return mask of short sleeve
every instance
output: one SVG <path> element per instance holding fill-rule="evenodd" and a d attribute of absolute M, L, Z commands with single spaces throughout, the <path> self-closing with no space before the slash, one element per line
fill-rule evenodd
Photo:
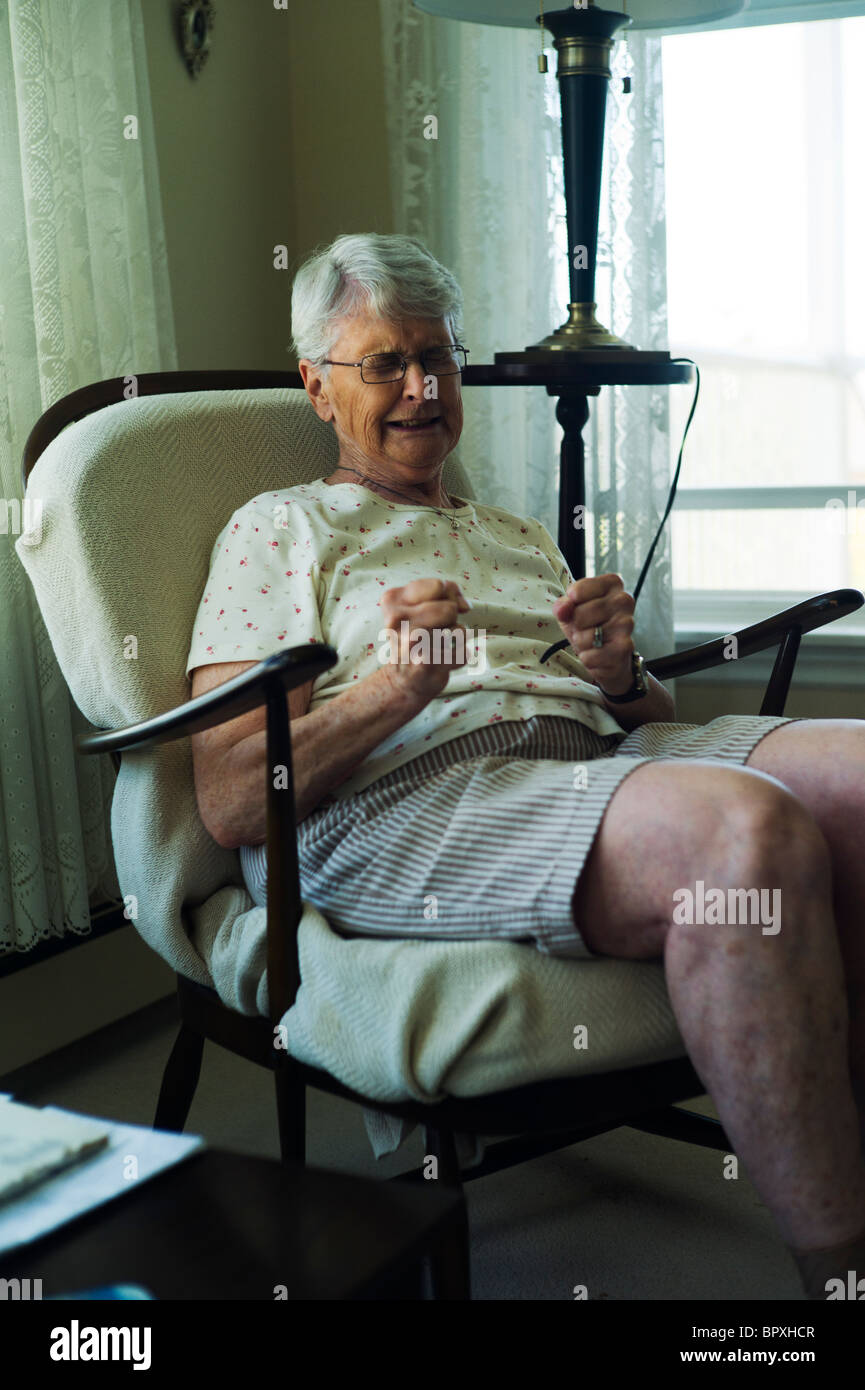
<path fill-rule="evenodd" d="M 211 567 L 194 624 L 186 671 L 211 663 L 262 659 L 283 648 L 323 642 L 318 595 L 319 566 L 310 522 L 301 505 L 279 503 L 269 497 L 254 500 L 235 512 L 217 539 L 211 557 Z"/>

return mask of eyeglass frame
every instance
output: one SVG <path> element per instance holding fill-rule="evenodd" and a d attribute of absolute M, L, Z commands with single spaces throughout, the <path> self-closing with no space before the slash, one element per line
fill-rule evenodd
<path fill-rule="evenodd" d="M 416 355 L 405 355 L 401 353 L 376 352 L 366 354 L 357 362 L 339 362 L 332 359 L 323 359 L 321 365 L 343 365 L 361 368 L 361 380 L 366 384 L 392 384 L 405 379 L 408 363 L 412 361 L 418 361 L 425 374 L 435 376 L 461 375 L 467 364 L 467 360 L 454 372 L 428 372 L 424 358 L 426 353 L 438 350 L 442 348 L 459 349 L 467 359 L 469 352 L 462 344 L 456 343 L 435 345 Z M 384 381 L 370 381 L 363 377 L 362 363 L 371 357 L 389 355 L 398 356 L 402 363 L 402 370 L 400 376 Z"/>

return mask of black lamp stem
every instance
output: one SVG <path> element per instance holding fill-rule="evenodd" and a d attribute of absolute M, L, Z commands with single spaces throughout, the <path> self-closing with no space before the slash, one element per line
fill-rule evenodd
<path fill-rule="evenodd" d="M 558 59 L 557 72 L 561 104 L 565 194 L 567 217 L 570 295 L 569 319 L 550 336 L 526 350 L 530 353 L 569 350 L 621 349 L 630 347 L 596 322 L 594 299 L 606 101 L 611 71 L 609 61 L 615 33 L 631 21 L 626 14 L 613 10 L 604 10 L 591 5 L 544 13 L 543 23 L 553 36 Z"/>

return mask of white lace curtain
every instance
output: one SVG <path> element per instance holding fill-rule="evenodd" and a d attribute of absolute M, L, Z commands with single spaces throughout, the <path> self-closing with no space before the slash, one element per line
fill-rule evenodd
<path fill-rule="evenodd" d="M 565 320 L 568 294 L 560 118 L 554 54 L 546 77 L 537 72 L 540 35 L 526 30 L 449 21 L 422 14 L 407 0 L 379 0 L 394 230 L 418 236 L 456 274 L 465 294 L 465 333 L 471 363 L 492 362 L 495 351 L 520 350 Z M 660 40 L 636 34 L 614 46 L 615 67 L 608 104 L 605 166 L 598 285 L 599 317 L 623 339 L 644 349 L 666 347 L 666 281 Z M 588 500 L 595 517 L 588 572 L 619 571 L 632 592 L 664 507 L 670 478 L 667 406 L 669 388 L 605 388 L 593 403 L 586 431 Z M 517 513 L 535 515 L 558 538 L 558 449 L 561 436 L 551 399 L 542 388 L 498 387 L 465 391 L 466 426 L 458 451 L 478 496 Z M 663 536 L 637 606 L 635 642 L 647 657 L 672 651 L 672 595 L 668 537 Z M 625 73 L 633 79 L 630 95 L 622 92 Z"/>
<path fill-rule="evenodd" d="M 89 903 L 119 896 L 110 839 L 110 801 L 114 776 L 109 758 L 76 755 L 73 735 L 88 727 L 67 693 L 27 577 L 13 547 L 25 522 L 19 464 L 25 438 L 42 412 L 66 393 L 103 378 L 176 367 L 176 350 L 164 245 L 140 0 L 0 0 L 0 515 L 0 954 L 26 951 L 42 940 L 90 931 Z"/>
<path fill-rule="evenodd" d="M 613 46 L 606 123 L 606 142 L 601 197 L 596 293 L 600 320 L 626 342 L 645 350 L 667 350 L 666 239 L 661 40 L 640 32 Z M 633 592 L 666 505 L 672 476 L 669 428 L 669 391 L 693 391 L 689 385 L 604 388 L 593 402 L 585 434 L 587 450 L 587 490 L 594 517 L 593 572 L 621 572 L 627 590 Z M 668 654 L 674 649 L 670 524 L 668 520 L 637 602 L 635 644 L 646 657 Z M 631 77 L 631 92 L 624 92 L 624 78 Z"/>

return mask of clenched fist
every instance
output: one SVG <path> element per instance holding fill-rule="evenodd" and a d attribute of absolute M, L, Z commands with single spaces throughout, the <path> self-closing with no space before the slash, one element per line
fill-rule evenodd
<path fill-rule="evenodd" d="M 635 599 L 624 590 L 622 576 L 613 572 L 571 582 L 564 595 L 553 603 L 553 612 L 565 637 L 598 686 L 612 697 L 626 693 L 633 683 L 632 662 Z M 603 627 L 603 647 L 594 646 L 594 633 L 597 626 Z"/>
<path fill-rule="evenodd" d="M 435 578 L 413 580 L 405 585 L 384 590 L 380 600 L 384 630 L 394 633 L 393 645 L 397 650 L 398 660 L 388 668 L 398 686 L 427 701 L 440 694 L 447 684 L 452 670 L 465 665 L 465 629 L 457 621 L 458 615 L 469 610 L 470 606 L 456 582 Z M 425 633 L 428 639 L 429 661 L 419 658 L 417 641 Z M 450 633 L 462 632 L 462 656 L 451 650 Z"/>

